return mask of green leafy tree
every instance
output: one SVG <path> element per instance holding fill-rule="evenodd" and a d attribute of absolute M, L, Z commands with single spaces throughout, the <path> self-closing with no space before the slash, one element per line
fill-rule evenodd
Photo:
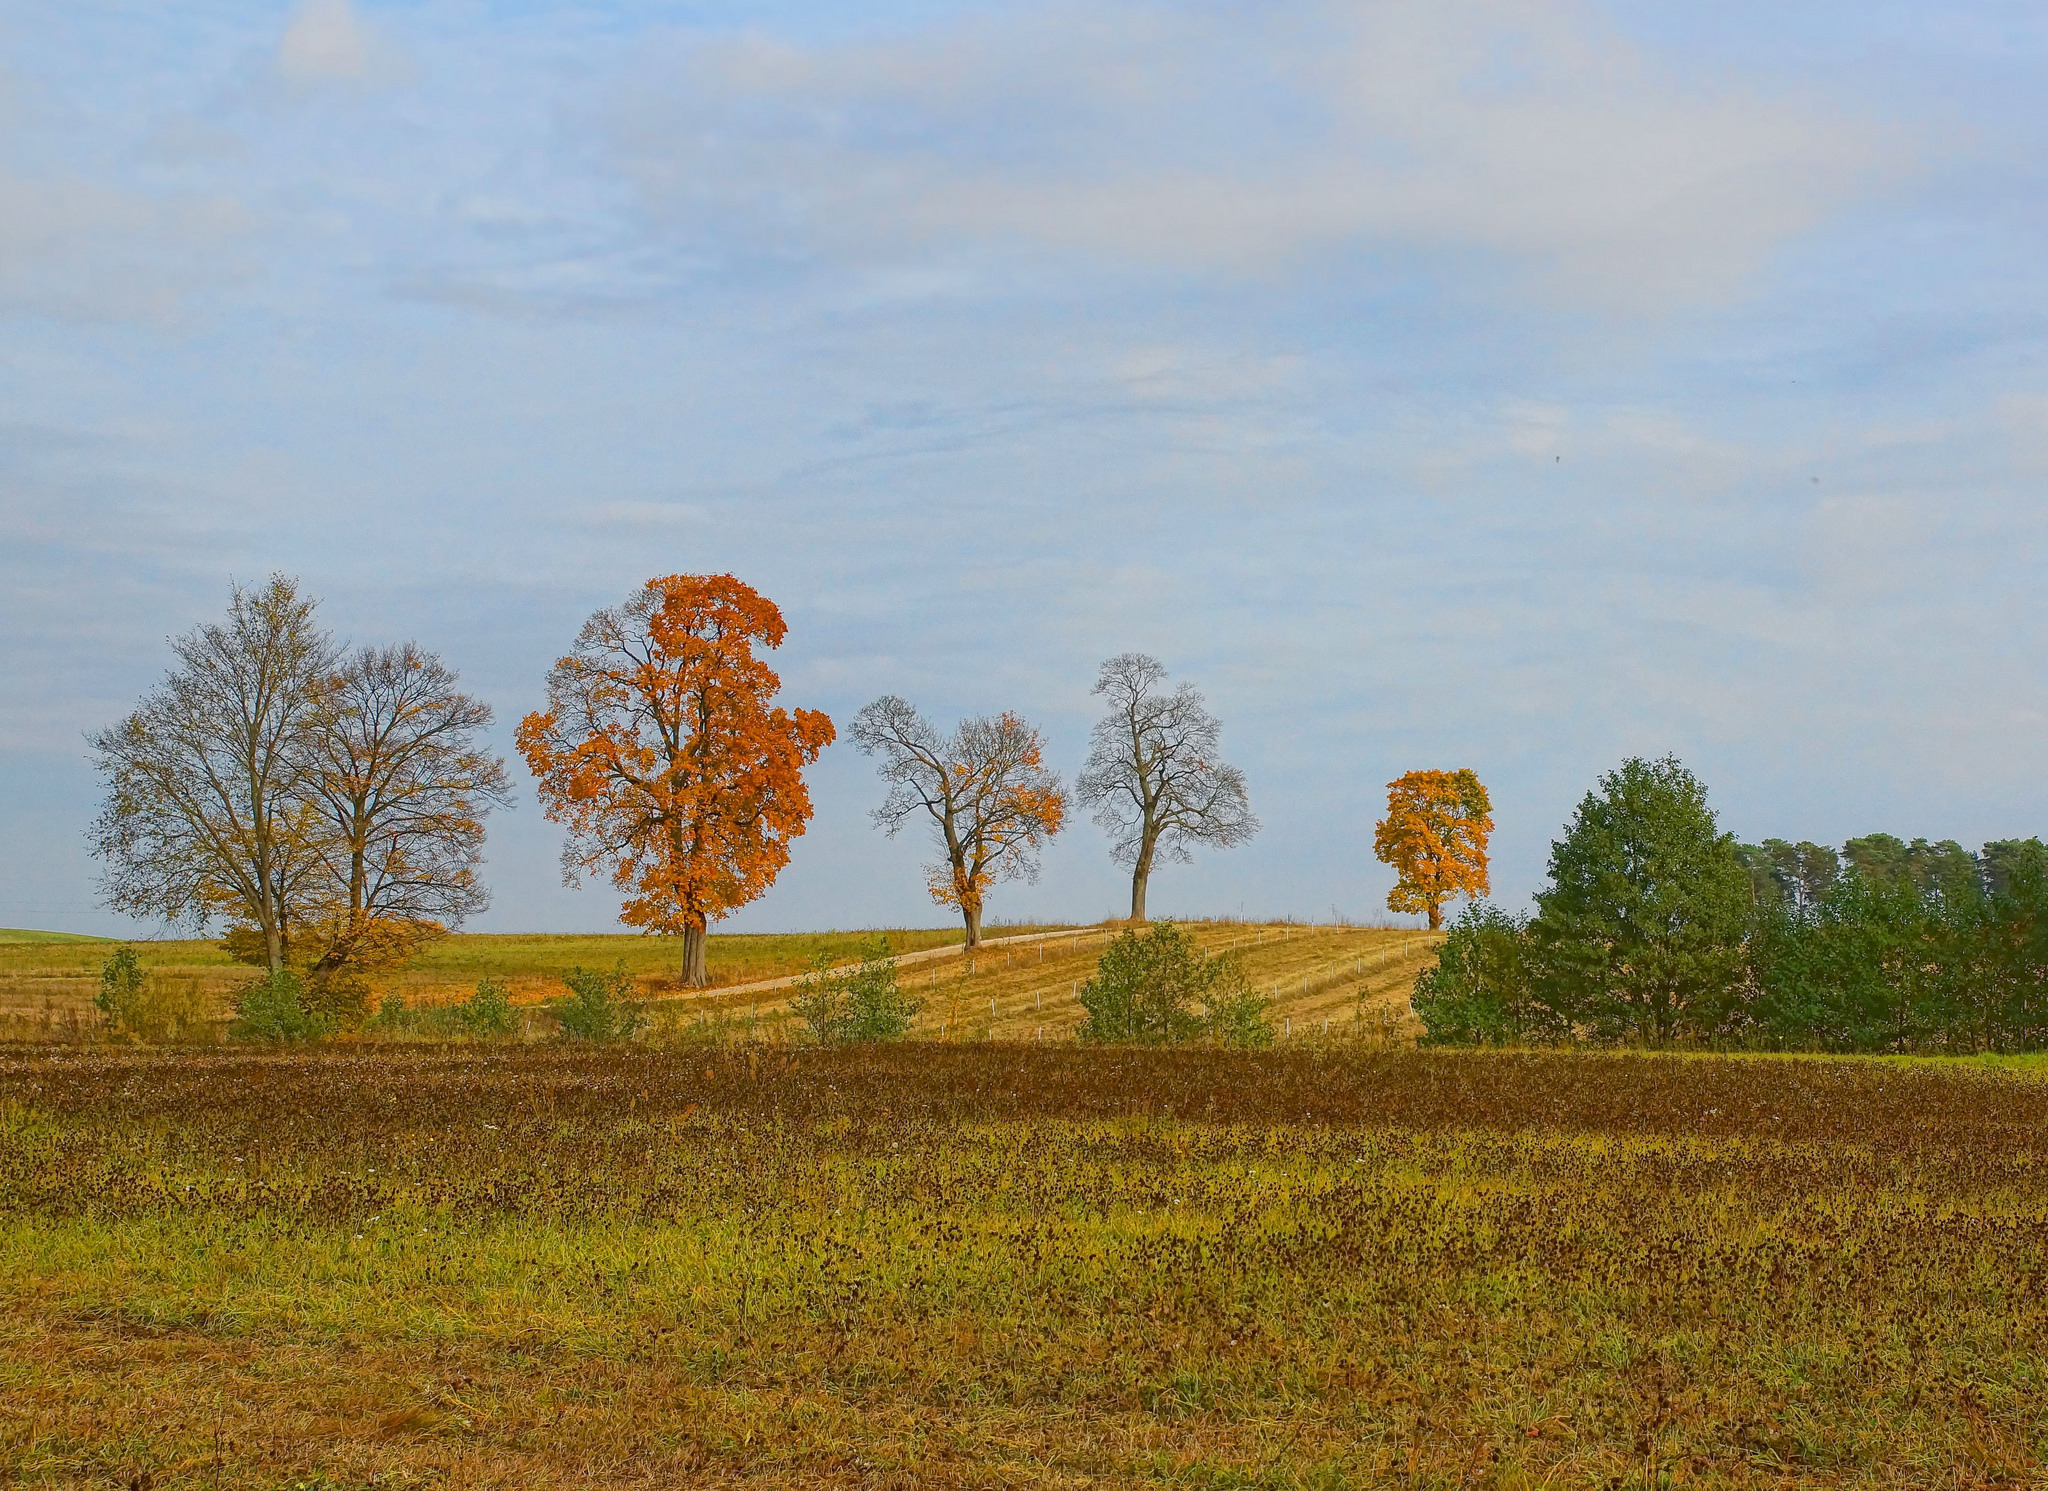
<path fill-rule="evenodd" d="M 1930 930 L 1926 904 L 1908 878 L 1874 878 L 1854 872 L 1840 876 L 1809 902 L 1776 901 L 1758 905 L 1748 941 L 1755 988 L 1744 1021 L 1752 1038 L 1776 1048 L 1864 1052 L 1909 1049 L 1923 1039 L 1922 1018 L 1928 1004 Z"/>
<path fill-rule="evenodd" d="M 1796 916 L 1815 904 L 1839 876 L 1841 861 L 1835 849 L 1806 842 L 1792 843 L 1772 837 L 1759 845 L 1737 845 L 1737 853 L 1750 877 L 1757 903 L 1787 902 Z"/>
<path fill-rule="evenodd" d="M 1410 1002 L 1427 1031 L 1425 1044 L 1498 1045 L 1561 1039 L 1569 1035 L 1569 1028 L 1553 1009 L 1538 1000 L 1533 982 L 1526 920 L 1484 901 L 1469 903 L 1447 931 L 1436 964 L 1418 973 Z"/>
<path fill-rule="evenodd" d="M 1088 1015 L 1077 1035 L 1084 1043 L 1170 1044 L 1208 1037 L 1231 1045 L 1269 1045 L 1273 1034 L 1266 1001 L 1252 991 L 1240 964 L 1232 956 L 1204 956 L 1192 937 L 1170 922 L 1159 922 L 1144 934 L 1127 930 L 1104 950 L 1096 976 L 1082 988 L 1078 999 Z"/>
<path fill-rule="evenodd" d="M 575 968 L 563 977 L 571 995 L 550 1005 L 564 1032 L 573 1039 L 597 1041 L 630 1041 L 644 1024 L 644 1009 L 633 997 L 633 980 L 622 959 L 612 971 Z"/>
<path fill-rule="evenodd" d="M 1552 845 L 1549 886 L 1537 894 L 1538 912 L 1529 927 L 1541 998 L 1555 1016 L 1602 1040 L 1630 1039 L 1655 1044 L 1716 1033 L 1740 1007 L 1746 969 L 1744 941 L 1752 903 L 1751 883 L 1730 835 L 1720 832 L 1702 784 L 1674 757 L 1656 761 L 1629 759 L 1583 799 L 1563 838 Z"/>
<path fill-rule="evenodd" d="M 813 1038 L 822 1045 L 867 1044 L 900 1040 L 907 1034 L 924 1003 L 899 987 L 896 961 L 885 938 L 862 945 L 862 961 L 854 968 L 835 973 L 828 956 L 821 954 L 817 965 L 799 981 L 790 1007 L 807 1025 Z"/>
<path fill-rule="evenodd" d="M 1974 1047 L 1979 1050 L 2038 1050 L 2048 1046 L 2048 847 L 2036 839 L 1986 844 L 1982 858 L 1990 888 L 1985 909 L 1978 964 L 1982 998 L 1975 1010 Z"/>
<path fill-rule="evenodd" d="M 1932 843 L 1920 838 L 1908 843 L 1888 834 L 1875 834 L 1847 841 L 1842 850 L 1842 860 L 1854 873 L 1879 883 L 1905 883 L 1924 893 L 1944 894 L 1952 899 L 1968 899 L 1981 874 L 1977 858 L 1953 840 Z"/>

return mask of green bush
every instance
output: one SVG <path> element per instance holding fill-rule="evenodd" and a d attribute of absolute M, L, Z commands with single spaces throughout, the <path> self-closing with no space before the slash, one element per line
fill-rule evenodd
<path fill-rule="evenodd" d="M 144 987 L 144 971 L 134 948 L 124 945 L 116 950 L 103 964 L 101 986 L 93 1003 L 112 1027 L 139 1035 L 138 1022 Z"/>
<path fill-rule="evenodd" d="M 243 989 L 236 1001 L 237 1017 L 228 1030 L 231 1038 L 276 1041 L 308 1041 L 330 1034 L 333 1028 L 326 1017 L 307 1002 L 305 982 L 296 972 L 283 969 Z"/>
<path fill-rule="evenodd" d="M 1472 902 L 1447 931 L 1435 965 L 1420 971 L 1410 1001 L 1426 1029 L 1424 1044 L 1503 1044 L 1559 1038 L 1567 1030 L 1552 1010 L 1536 1001 L 1531 984 L 1526 923 L 1488 902 Z"/>
<path fill-rule="evenodd" d="M 574 1039 L 598 1041 L 624 1041 L 632 1039 L 644 1023 L 644 1009 L 630 997 L 634 983 L 622 959 L 612 971 L 573 968 L 563 979 L 571 992 L 569 998 L 556 1000 L 550 1006 L 565 1034 Z"/>
<path fill-rule="evenodd" d="M 502 984 L 487 976 L 478 985 L 469 999 L 455 1008 L 461 1023 L 470 1035 L 484 1038 L 508 1036 L 518 1028 L 518 1019 L 510 1003 L 508 991 Z"/>
<path fill-rule="evenodd" d="M 861 964 L 840 974 L 832 971 L 828 956 L 821 955 L 815 967 L 798 981 L 790 1008 L 807 1024 L 812 1038 L 822 1045 L 867 1044 L 898 1040 L 907 1034 L 924 1003 L 904 992 L 898 984 L 896 963 L 886 939 L 863 944 Z"/>
<path fill-rule="evenodd" d="M 1144 937 L 1129 929 L 1104 949 L 1096 975 L 1082 989 L 1078 999 L 1088 1015 L 1078 1033 L 1080 1041 L 1094 1043 L 1169 1044 L 1208 1038 L 1230 1045 L 1269 1045 L 1273 1037 L 1267 1001 L 1252 991 L 1240 965 L 1231 956 L 1209 957 L 1200 951 L 1193 938 L 1170 922 L 1159 922 Z"/>
<path fill-rule="evenodd" d="M 1236 1048 L 1264 1048 L 1272 1045 L 1277 1033 L 1270 1015 L 1271 1001 L 1255 992 L 1235 959 L 1216 960 L 1226 970 L 1207 996 L 1203 1013 L 1203 1035 L 1218 1044 Z"/>
<path fill-rule="evenodd" d="M 489 1038 L 509 1036 L 519 1029 L 519 1020 L 504 986 L 488 976 L 480 982 L 469 999 L 457 1004 L 421 1009 L 408 1009 L 402 996 L 395 991 L 385 993 L 375 1014 L 366 1022 L 366 1028 L 384 1034 L 415 1034 L 433 1037 L 462 1036 Z"/>

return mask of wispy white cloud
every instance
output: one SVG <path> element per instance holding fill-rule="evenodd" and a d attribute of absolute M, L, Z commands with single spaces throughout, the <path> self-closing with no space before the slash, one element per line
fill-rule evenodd
<path fill-rule="evenodd" d="M 680 41 L 650 63 L 615 115 L 620 161 L 655 214 L 688 234 L 737 237 L 743 250 L 872 262 L 967 248 L 1053 250 L 1186 271 L 1268 275 L 1330 251 L 1455 251 L 1506 262 L 1575 297 L 1632 306 L 1729 295 L 1779 244 L 1819 223 L 1908 158 L 1907 142 L 1814 99 L 1692 78 L 1620 38 L 1571 0 L 1286 0 L 1260 7 L 1038 9 L 878 43 L 801 46 L 763 35 Z"/>

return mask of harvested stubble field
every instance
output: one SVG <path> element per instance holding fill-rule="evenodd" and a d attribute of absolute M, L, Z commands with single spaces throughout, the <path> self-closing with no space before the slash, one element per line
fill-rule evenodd
<path fill-rule="evenodd" d="M 487 975 L 508 986 L 514 1004 L 532 1007 L 566 992 L 560 978 L 574 966 L 608 968 L 624 960 L 657 1017 L 651 1030 L 657 1038 L 691 1029 L 770 1040 L 797 1039 L 787 988 L 748 987 L 799 975 L 817 960 L 852 961 L 871 938 L 884 937 L 899 955 L 959 949 L 959 929 L 712 936 L 707 950 L 713 989 L 686 991 L 676 981 L 677 944 L 673 940 L 627 935 L 457 935 L 434 942 L 409 967 L 372 978 L 372 997 L 396 991 L 414 1008 L 459 1002 Z M 1378 928 L 1208 922 L 1188 924 L 1204 951 L 1235 951 L 1255 985 L 1273 998 L 1275 1022 L 1288 1038 L 1332 1036 L 1408 1043 L 1420 1029 L 1407 1004 L 1414 977 L 1440 940 L 1435 934 Z M 972 960 L 947 951 L 937 960 L 904 962 L 901 983 L 926 1003 L 915 1033 L 928 1040 L 1052 1040 L 1069 1038 L 1084 1018 L 1074 994 L 1093 973 L 1105 943 L 1120 927 L 1085 928 L 997 927 Z M 0 944 L 0 1035 L 20 1039 L 85 1038 L 97 1024 L 92 1008 L 102 962 L 116 943 L 82 941 Z M 233 961 L 211 940 L 135 943 L 151 982 L 189 992 L 190 1004 L 211 1011 L 213 1035 L 227 1023 L 232 992 L 251 981 L 257 971 Z M 550 1022 L 536 1016 L 532 1033 L 551 1034 Z"/>
<path fill-rule="evenodd" d="M 302 1054 L 15 1049 L 0 1057 L 1 1474 L 19 1484 L 136 1486 L 1041 1485 L 1572 1487 L 2040 1484 L 2048 1433 L 2048 1084 L 2025 1070 L 1869 1061 L 1291 1048 L 1267 1053 L 1098 1050 L 1024 1043 L 818 1051 L 757 1045 L 671 1053 L 558 1045 L 359 1047 Z"/>
<path fill-rule="evenodd" d="M 1408 1043 L 1421 1031 L 1408 1003 L 1415 976 L 1442 939 L 1433 933 L 1382 928 L 1213 922 L 1185 924 L 1197 945 L 1206 953 L 1230 953 L 1241 962 L 1254 987 L 1270 997 L 1275 1027 L 1283 1039 L 1340 1038 Z M 1070 1039 L 1086 1017 L 1077 997 L 1120 925 L 1069 931 L 1011 933 L 967 957 L 904 964 L 899 973 L 901 986 L 924 1003 L 912 1033 L 925 1040 L 1053 1041 Z M 741 1029 L 770 1039 L 787 1039 L 798 1033 L 788 1007 L 789 989 L 682 995 L 664 1003 L 669 1022 L 721 1017 L 744 1019 Z"/>

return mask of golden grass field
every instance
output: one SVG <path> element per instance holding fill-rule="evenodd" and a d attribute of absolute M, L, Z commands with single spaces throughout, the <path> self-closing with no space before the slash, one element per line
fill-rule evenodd
<path fill-rule="evenodd" d="M 507 985 L 516 1004 L 534 1007 L 565 992 L 560 976 L 575 966 L 609 968 L 623 959 L 654 1011 L 656 1036 L 719 1026 L 754 1039 L 789 1039 L 788 990 L 746 986 L 798 975 L 820 957 L 851 962 L 871 938 L 884 937 L 900 955 L 959 948 L 958 928 L 803 934 L 713 935 L 707 956 L 715 988 L 701 993 L 683 989 L 676 978 L 677 946 L 663 939 L 626 935 L 455 935 L 434 943 L 407 968 L 374 978 L 374 996 L 396 990 L 413 1008 L 459 1002 L 487 975 Z M 1285 1038 L 1368 1036 L 1375 1040 L 1411 1041 L 1418 1029 L 1406 1002 L 1415 973 L 1433 954 L 1433 935 L 1415 931 L 1276 923 L 1188 923 L 1204 950 L 1236 952 L 1255 985 L 1270 994 Z M 1069 1037 L 1084 1017 L 1073 994 L 1090 975 L 1114 926 L 1089 928 L 994 927 L 972 961 L 950 952 L 930 961 L 904 961 L 899 980 L 926 1003 L 913 1033 L 927 1039 L 1057 1040 Z M 96 1024 L 91 1004 L 103 962 L 117 943 L 0 941 L 0 1035 L 31 1039 L 84 1037 Z M 134 943 L 153 982 L 182 991 L 224 1026 L 233 992 L 256 975 L 209 940 Z M 547 1033 L 547 1021 L 535 1019 L 535 1034 Z"/>
<path fill-rule="evenodd" d="M 1932 1061 L 1383 1050 L 1332 1040 L 1255 1053 L 964 1042 L 837 1050 L 755 1044 L 666 1051 L 539 1042 L 266 1050 L 11 1046 L 0 1064 L 0 1481 L 34 1487 L 836 1487 L 1515 1488 L 2041 1486 L 2048 1477 L 2048 1085 L 2034 1071 Z"/>

